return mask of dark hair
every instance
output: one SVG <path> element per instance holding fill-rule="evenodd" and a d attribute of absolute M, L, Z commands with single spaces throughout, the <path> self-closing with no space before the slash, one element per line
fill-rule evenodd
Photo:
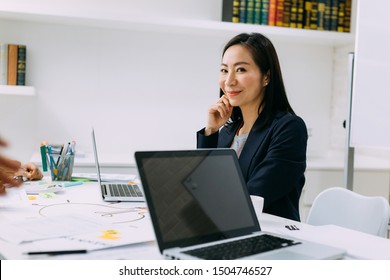
<path fill-rule="evenodd" d="M 254 61 L 263 75 L 269 75 L 269 83 L 265 88 L 264 97 L 258 109 L 260 114 L 260 108 L 263 108 L 263 112 L 265 115 L 265 123 L 262 125 L 266 125 L 271 118 L 272 115 L 279 111 L 288 112 L 295 114 L 288 101 L 282 75 L 278 57 L 275 49 L 271 41 L 262 34 L 256 33 L 246 34 L 248 33 L 243 33 L 234 37 L 224 46 L 222 57 L 228 48 L 234 45 L 240 44 L 249 50 Z M 240 107 L 234 107 L 231 117 L 231 121 L 235 122 L 236 121 L 242 119 L 242 113 Z M 220 96 L 224 95 L 221 88 L 220 92 Z"/>

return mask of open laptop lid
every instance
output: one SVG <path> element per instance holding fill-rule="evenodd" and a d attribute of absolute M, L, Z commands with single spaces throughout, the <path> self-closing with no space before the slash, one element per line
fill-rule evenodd
<path fill-rule="evenodd" d="M 182 247 L 249 234 L 260 230 L 260 226 L 256 217 L 241 171 L 235 151 L 230 149 L 214 149 L 209 150 L 159 151 L 135 152 L 135 158 L 147 201 L 160 251 L 175 247 Z"/>
<path fill-rule="evenodd" d="M 98 158 L 97 147 L 95 135 L 94 129 L 92 129 L 92 136 L 93 148 L 95 163 L 97 175 L 97 179 L 99 186 L 101 185 L 101 181 L 100 168 Z"/>

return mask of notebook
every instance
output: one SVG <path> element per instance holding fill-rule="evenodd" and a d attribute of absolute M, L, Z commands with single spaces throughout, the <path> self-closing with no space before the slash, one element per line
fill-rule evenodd
<path fill-rule="evenodd" d="M 100 187 L 103 200 L 108 201 L 113 201 L 117 202 L 120 201 L 135 202 L 146 201 L 142 191 L 140 186 L 137 184 L 132 184 L 120 182 L 102 182 L 101 178 L 100 167 L 98 159 L 97 147 L 94 129 L 92 129 L 92 135 L 93 149 L 95 161 L 97 176 L 97 180 Z"/>
<path fill-rule="evenodd" d="M 141 151 L 134 153 L 144 192 L 149 209 L 160 252 L 168 259 L 335 259 L 340 258 L 345 254 L 344 250 L 276 234 L 262 231 L 248 193 L 235 150 L 229 149 L 200 149 L 196 150 L 168 151 Z M 245 243 L 249 243 L 249 252 L 240 252 L 245 247 Z M 266 248 L 274 244 L 273 249 Z M 224 250 L 220 247 L 229 247 Z"/>

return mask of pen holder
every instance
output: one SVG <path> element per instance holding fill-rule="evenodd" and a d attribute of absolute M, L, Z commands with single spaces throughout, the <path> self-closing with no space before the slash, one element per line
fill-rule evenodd
<path fill-rule="evenodd" d="M 68 154 L 59 156 L 56 157 L 47 155 L 50 169 L 51 177 L 53 181 L 71 181 L 74 163 L 74 154 Z"/>

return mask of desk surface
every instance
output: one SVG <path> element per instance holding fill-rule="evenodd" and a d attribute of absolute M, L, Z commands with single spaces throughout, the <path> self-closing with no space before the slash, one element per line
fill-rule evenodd
<path fill-rule="evenodd" d="M 33 250 L 40 250 L 51 251 L 57 244 L 50 242 L 34 242 L 18 244 L 0 239 L 0 254 L 6 259 L 91 259 L 163 259 L 154 240 L 154 235 L 150 219 L 147 214 L 143 213 L 143 219 L 136 221 L 134 215 L 140 215 L 131 209 L 145 209 L 145 203 L 107 203 L 102 201 L 97 183 L 86 183 L 80 186 L 69 187 L 63 192 L 58 194 L 54 197 L 37 197 L 31 201 L 27 199 L 23 187 L 10 189 L 6 197 L 0 197 L 0 222 L 4 225 L 11 221 L 26 221 L 38 217 L 53 217 L 71 213 L 76 211 L 85 213 L 89 211 L 94 214 L 98 214 L 102 219 L 111 216 L 113 229 L 119 224 L 127 226 L 122 232 L 127 231 L 128 236 L 135 233 L 137 228 L 142 230 L 148 241 L 114 248 L 105 249 L 89 252 L 85 254 L 60 255 L 56 256 L 40 255 L 29 256 L 23 253 Z M 346 258 L 373 259 L 390 259 L 390 240 L 331 225 L 327 226 L 314 226 L 263 213 L 258 217 L 262 230 L 317 242 L 345 249 L 347 253 Z M 288 230 L 285 225 L 296 225 L 300 230 Z M 111 212 L 101 209 L 108 207 L 113 208 Z M 61 239 L 53 239 L 58 242 L 62 242 Z M 128 220 L 123 220 L 124 216 Z M 129 219 L 130 214 L 133 217 Z"/>

